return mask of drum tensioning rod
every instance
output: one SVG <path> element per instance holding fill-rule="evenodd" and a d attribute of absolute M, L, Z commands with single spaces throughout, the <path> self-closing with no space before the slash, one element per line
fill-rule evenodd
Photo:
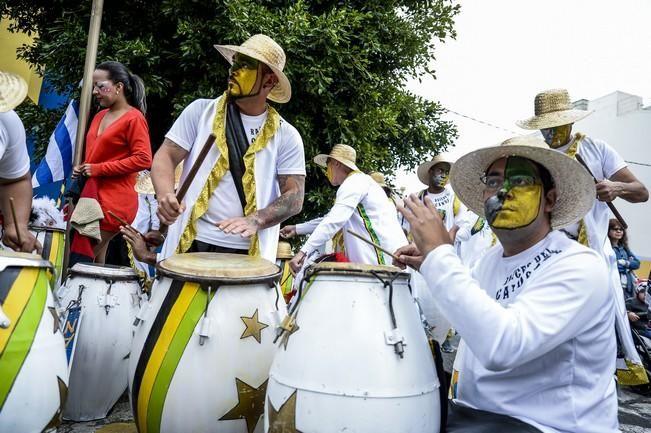
<path fill-rule="evenodd" d="M 398 330 L 393 304 L 393 282 L 401 274 L 397 273 L 387 280 L 383 279 L 376 271 L 370 271 L 370 273 L 378 279 L 382 283 L 385 288 L 389 287 L 389 299 L 388 303 L 391 321 L 394 333 Z M 404 342 L 401 340 L 399 340 L 393 343 L 395 352 L 400 358 L 404 358 Z"/>

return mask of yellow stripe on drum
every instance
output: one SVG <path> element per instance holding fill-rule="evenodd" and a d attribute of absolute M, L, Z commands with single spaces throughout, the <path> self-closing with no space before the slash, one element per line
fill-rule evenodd
<path fill-rule="evenodd" d="M 6 329 L 0 329 L 0 409 L 2 408 L 11 389 L 30 350 L 43 314 L 48 292 L 47 274 L 44 269 L 34 268 L 24 268 L 20 273 L 13 285 L 3 305 L 3 310 L 11 322 L 10 327 Z"/>
<path fill-rule="evenodd" d="M 139 432 L 144 433 L 149 431 L 147 425 L 150 397 L 162 363 L 168 351 L 181 322 L 189 306 L 199 290 L 199 283 L 185 283 L 166 320 L 150 356 L 143 376 L 138 395 L 137 412 L 139 414 L 138 421 Z"/>

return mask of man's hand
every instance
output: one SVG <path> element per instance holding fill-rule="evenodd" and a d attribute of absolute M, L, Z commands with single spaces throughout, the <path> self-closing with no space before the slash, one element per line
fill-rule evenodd
<path fill-rule="evenodd" d="M 16 231 L 16 225 L 12 224 L 8 224 L 4 229 L 4 233 L 1 241 L 8 247 L 18 252 L 32 253 L 35 249 L 37 254 L 42 254 L 42 246 L 33 234 L 28 231 L 26 227 L 20 227 L 20 244 L 18 241 L 18 237 Z"/>
<path fill-rule="evenodd" d="M 159 230 L 152 230 L 142 235 L 144 236 L 144 240 L 147 246 L 153 247 L 157 247 L 163 244 L 166 238 Z"/>
<path fill-rule="evenodd" d="M 446 229 L 438 212 L 430 200 L 426 197 L 424 205 L 413 193 L 404 200 L 404 206 L 399 206 L 398 210 L 403 214 L 409 223 L 411 228 L 411 232 L 415 243 L 422 256 L 425 258 L 430 251 L 444 244 L 452 244 L 448 230 Z"/>
<path fill-rule="evenodd" d="M 299 272 L 302 267 L 303 263 L 305 259 L 305 254 L 303 251 L 299 251 L 290 261 L 289 263 L 290 269 L 293 275 L 295 275 Z"/>
<path fill-rule="evenodd" d="M 615 182 L 605 179 L 596 184 L 596 188 L 597 198 L 599 201 L 610 202 L 619 196 L 622 190 L 620 182 Z"/>
<path fill-rule="evenodd" d="M 297 225 L 289 225 L 282 227 L 280 231 L 280 236 L 284 239 L 290 239 L 296 236 L 297 235 L 296 226 Z"/>
<path fill-rule="evenodd" d="M 392 264 L 404 270 L 407 265 L 417 270 L 419 270 L 424 258 L 420 252 L 415 244 L 410 244 L 399 248 L 399 249 L 394 252 L 394 255 L 400 258 L 400 261 L 394 260 Z"/>
<path fill-rule="evenodd" d="M 131 246 L 134 257 L 138 260 L 142 262 L 154 265 L 156 261 L 156 254 L 150 251 L 142 235 L 130 226 L 120 226 L 120 231 L 123 237 Z"/>
<path fill-rule="evenodd" d="M 175 222 L 178 217 L 182 214 L 185 209 L 185 204 L 179 204 L 175 194 L 173 193 L 168 193 L 158 200 L 158 204 L 157 215 L 161 222 L 169 226 Z"/>
<path fill-rule="evenodd" d="M 238 217 L 225 219 L 216 223 L 217 227 L 226 234 L 238 234 L 242 237 L 250 237 L 257 233 L 260 228 L 258 221 L 253 214 L 245 217 Z"/>

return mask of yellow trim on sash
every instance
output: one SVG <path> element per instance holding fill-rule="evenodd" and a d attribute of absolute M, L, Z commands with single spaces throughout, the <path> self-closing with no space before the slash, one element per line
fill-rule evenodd
<path fill-rule="evenodd" d="M 147 432 L 148 407 L 150 398 L 157 375 L 178 327 L 196 294 L 200 288 L 200 284 L 188 282 L 184 285 L 167 318 L 149 358 L 139 389 L 137 407 L 139 430 L 141 432 Z"/>
<path fill-rule="evenodd" d="M 176 252 L 181 253 L 187 251 L 196 237 L 196 221 L 207 211 L 210 197 L 229 168 L 228 153 L 228 146 L 226 140 L 226 130 L 225 126 L 227 97 L 226 93 L 216 102 L 217 106 L 213 124 L 213 132 L 216 137 L 216 145 L 220 154 L 201 191 L 191 212 L 190 218 L 181 236 Z M 280 116 L 274 108 L 269 106 L 267 118 L 260 132 L 243 157 L 245 168 L 242 181 L 246 200 L 245 217 L 257 212 L 255 172 L 255 154 L 264 148 L 280 127 Z M 249 251 L 249 256 L 259 256 L 259 242 L 257 233 L 251 237 L 251 245 Z"/>
<path fill-rule="evenodd" d="M 573 141 L 565 153 L 571 158 L 575 159 L 575 155 L 577 154 L 578 148 L 579 143 L 585 138 L 585 135 L 581 133 L 576 133 Z M 585 246 L 590 247 L 585 224 L 583 217 L 579 222 L 578 235 L 577 241 L 581 244 Z"/>
<path fill-rule="evenodd" d="M 641 385 L 649 383 L 649 379 L 647 376 L 646 371 L 643 365 L 633 363 L 633 362 L 627 359 L 623 359 L 628 369 L 617 369 L 616 374 L 620 385 Z"/>

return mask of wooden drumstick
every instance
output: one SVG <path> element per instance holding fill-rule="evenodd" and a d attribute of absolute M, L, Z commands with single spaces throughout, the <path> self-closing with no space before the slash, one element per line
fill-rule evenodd
<path fill-rule="evenodd" d="M 145 239 L 144 235 L 133 227 L 123 219 L 110 210 L 106 211 L 114 218 L 124 226 L 129 227 L 135 231 L 141 238 Z"/>
<path fill-rule="evenodd" d="M 10 209 L 12 216 L 16 232 L 16 237 L 19 248 L 22 246 L 22 242 L 19 229 L 18 220 L 17 222 L 15 207 L 14 203 L 14 199 L 15 198 L 11 197 L 9 199 Z"/>
<path fill-rule="evenodd" d="M 355 232 L 347 228 L 347 232 L 368 244 L 390 256 L 395 260 L 401 262 L 400 258 L 377 244 Z"/>

